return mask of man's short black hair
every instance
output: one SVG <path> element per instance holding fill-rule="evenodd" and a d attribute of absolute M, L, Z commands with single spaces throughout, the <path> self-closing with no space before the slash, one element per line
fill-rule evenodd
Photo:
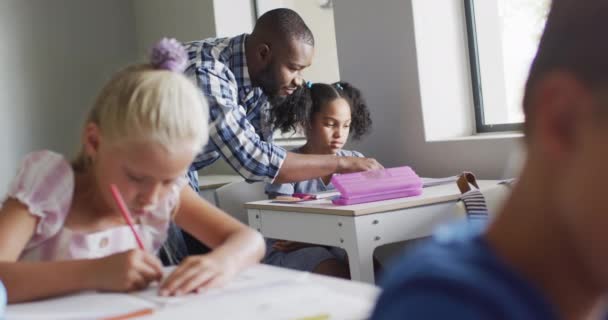
<path fill-rule="evenodd" d="M 266 33 L 271 33 L 276 35 L 283 39 L 289 40 L 294 39 L 307 43 L 314 47 L 314 37 L 311 31 L 298 13 L 290 9 L 284 8 L 277 9 L 271 10 L 259 17 L 254 27 L 253 34 Z"/>

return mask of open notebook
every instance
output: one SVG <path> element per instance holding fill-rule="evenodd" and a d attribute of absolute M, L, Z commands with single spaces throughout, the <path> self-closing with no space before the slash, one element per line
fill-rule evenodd
<path fill-rule="evenodd" d="M 244 271 L 225 287 L 179 297 L 162 297 L 157 295 L 158 285 L 153 285 L 145 290 L 131 294 L 87 292 L 41 301 L 10 305 L 5 315 L 5 320 L 67 319 L 109 319 L 141 310 L 152 309 L 151 319 L 176 319 L 187 318 L 197 314 L 204 314 L 207 319 L 252 319 L 253 317 L 263 319 L 294 319 L 319 314 L 331 314 L 332 318 L 355 319 L 370 312 L 372 302 L 333 291 L 328 291 L 326 287 L 309 282 L 307 273 L 283 272 L 278 273 L 268 269 L 255 267 Z M 335 305 L 359 305 L 355 308 L 341 309 Z M 172 269 L 166 269 L 167 274 Z"/>
<path fill-rule="evenodd" d="M 252 290 L 259 290 L 280 284 L 286 284 L 305 280 L 306 273 L 300 274 L 300 278 L 274 276 L 262 274 L 253 270 L 246 270 L 240 274 L 232 281 L 223 288 L 213 289 L 204 292 L 177 297 L 164 297 L 158 295 L 158 284 L 153 284 L 145 290 L 131 294 L 113 293 L 106 293 L 89 291 L 54 299 L 50 299 L 34 302 L 10 305 L 6 314 L 6 320 L 19 319 L 90 319 L 109 318 L 145 309 L 158 309 L 173 305 L 186 303 L 203 298 L 220 297 L 224 295 Z M 164 269 L 165 277 L 175 268 L 173 267 Z"/>

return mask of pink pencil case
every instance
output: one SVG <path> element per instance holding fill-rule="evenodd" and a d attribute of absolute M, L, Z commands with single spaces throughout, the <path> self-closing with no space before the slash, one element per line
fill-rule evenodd
<path fill-rule="evenodd" d="M 411 168 L 407 166 L 393 168 L 355 173 L 334 175 L 331 180 L 332 184 L 341 194 L 339 198 L 332 200 L 332 203 L 338 205 L 349 205 L 384 200 L 421 195 L 423 184 L 421 179 Z"/>

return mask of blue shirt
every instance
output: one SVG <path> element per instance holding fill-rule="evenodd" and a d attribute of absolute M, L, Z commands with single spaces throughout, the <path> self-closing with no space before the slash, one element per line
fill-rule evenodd
<path fill-rule="evenodd" d="M 188 53 L 189 61 L 185 74 L 195 82 L 207 100 L 210 108 L 210 141 L 195 159 L 188 174 L 191 186 L 198 191 L 198 176 L 196 171 L 213 163 L 222 156 L 231 167 L 248 181 L 274 181 L 286 156 L 286 150 L 272 143 L 272 130 L 269 123 L 269 113 L 270 105 L 267 97 L 259 87 L 254 87 L 249 76 L 245 52 L 245 41 L 247 33 L 231 38 L 208 39 L 184 44 Z"/>
<path fill-rule="evenodd" d="M 507 266 L 490 248 L 481 233 L 482 228 L 467 224 L 441 228 L 432 240 L 405 256 L 398 259 L 382 280 L 383 290 L 372 316 L 373 320 L 402 319 L 515 319 L 519 320 L 534 319 L 558 319 L 554 309 L 546 300 L 540 291 Z"/>
<path fill-rule="evenodd" d="M 317 178 L 293 183 L 274 184 L 270 183 L 266 184 L 265 190 L 269 197 L 272 198 L 282 195 L 286 195 L 290 196 L 295 193 L 316 193 L 335 190 L 335 189 L 331 182 L 326 185 L 321 178 Z M 364 157 L 360 152 L 340 149 L 336 154 L 336 156 L 343 156 Z M 301 153 L 300 148 L 291 151 L 295 153 Z"/>

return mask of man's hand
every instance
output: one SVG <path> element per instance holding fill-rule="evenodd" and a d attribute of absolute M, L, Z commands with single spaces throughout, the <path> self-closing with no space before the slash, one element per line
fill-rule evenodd
<path fill-rule="evenodd" d="M 372 158 L 354 157 L 344 157 L 332 155 L 300 154 L 288 152 L 287 157 L 283 163 L 276 178 L 273 183 L 285 183 L 296 182 L 329 176 L 335 173 L 348 173 L 383 169 L 382 165 Z"/>
<path fill-rule="evenodd" d="M 378 162 L 372 158 L 350 157 L 338 157 L 338 164 L 337 173 L 348 173 L 364 171 L 377 170 L 385 168 Z"/>

